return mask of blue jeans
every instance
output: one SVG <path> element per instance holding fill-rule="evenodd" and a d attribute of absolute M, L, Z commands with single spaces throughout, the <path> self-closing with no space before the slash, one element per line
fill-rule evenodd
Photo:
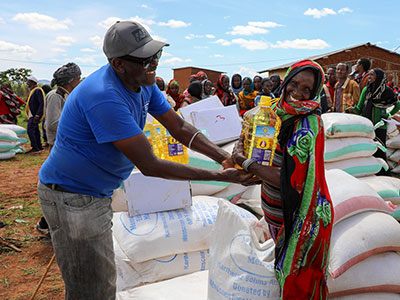
<path fill-rule="evenodd" d="M 41 208 L 48 223 L 55 254 L 65 285 L 65 300 L 114 300 L 116 292 L 116 269 L 115 265 L 112 235 L 112 219 L 111 198 L 98 198 L 88 195 L 64 192 L 54 190 L 39 182 L 38 187 L 38 192 Z"/>

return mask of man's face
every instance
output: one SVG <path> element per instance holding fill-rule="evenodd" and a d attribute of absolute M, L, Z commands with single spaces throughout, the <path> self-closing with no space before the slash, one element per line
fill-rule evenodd
<path fill-rule="evenodd" d="M 338 64 L 336 68 L 336 75 L 337 79 L 342 81 L 344 79 L 347 77 L 347 69 L 345 64 Z"/>
<path fill-rule="evenodd" d="M 79 76 L 75 78 L 71 83 L 72 90 L 71 91 L 81 82 L 81 77 Z"/>
<path fill-rule="evenodd" d="M 335 83 L 336 83 L 336 72 L 334 68 L 329 68 L 326 74 L 328 78 L 328 80 L 331 84 L 331 85 Z"/>
<path fill-rule="evenodd" d="M 138 63 L 128 60 L 124 59 L 120 59 L 123 63 L 126 74 L 126 77 L 131 79 L 132 80 L 137 82 L 139 86 L 149 86 L 154 84 L 155 83 L 156 71 L 158 65 L 158 61 L 157 60 L 153 60 L 149 67 L 145 69 L 142 64 Z"/>
<path fill-rule="evenodd" d="M 36 85 L 36 83 L 34 81 L 30 80 L 28 80 L 27 83 L 26 83 L 29 89 L 33 89 Z"/>
<path fill-rule="evenodd" d="M 356 70 L 358 74 L 362 74 L 364 72 L 364 68 L 363 66 L 360 62 L 360 60 L 358 60 L 356 65 L 355 70 Z"/>

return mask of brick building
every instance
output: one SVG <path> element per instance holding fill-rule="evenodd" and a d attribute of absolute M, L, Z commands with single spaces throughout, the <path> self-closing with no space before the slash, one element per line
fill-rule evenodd
<path fill-rule="evenodd" d="M 213 84 L 216 89 L 218 79 L 222 73 L 226 73 L 224 72 L 207 69 L 194 67 L 184 67 L 182 68 L 177 68 L 173 69 L 174 73 L 174 78 L 179 82 L 181 91 L 185 90 L 189 85 L 189 79 L 190 75 L 192 75 L 196 74 L 200 71 L 202 71 L 206 73 L 208 77 L 208 78 Z"/>
<path fill-rule="evenodd" d="M 355 65 L 358 59 L 362 57 L 365 57 L 371 60 L 371 68 L 378 67 L 385 71 L 388 80 L 393 80 L 394 84 L 398 87 L 400 79 L 400 54 L 374 45 L 368 42 L 368 43 L 357 45 L 331 52 L 315 56 L 309 57 L 306 59 L 312 59 L 321 65 L 324 69 L 326 71 L 329 67 L 334 66 L 340 62 L 344 62 L 350 65 Z M 289 66 L 295 62 L 260 71 L 258 73 L 269 73 L 269 75 L 276 74 L 280 75 L 282 79 Z"/>

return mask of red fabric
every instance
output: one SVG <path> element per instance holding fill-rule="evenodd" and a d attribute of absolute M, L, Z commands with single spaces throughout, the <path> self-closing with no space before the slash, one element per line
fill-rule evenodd
<path fill-rule="evenodd" d="M 329 80 L 326 85 L 327 86 L 329 90 L 329 94 L 330 94 L 332 101 L 334 98 L 334 85 L 333 87 L 331 86 Z"/>
<path fill-rule="evenodd" d="M 178 86 L 179 88 L 179 84 L 176 79 L 172 79 L 169 83 L 166 92 L 166 94 L 172 97 L 176 104 L 175 108 L 174 106 L 175 111 L 179 109 L 184 99 L 185 98 L 183 94 L 176 93 L 172 93 L 172 92 L 170 89 L 170 87 L 171 83 L 175 82 Z"/>
<path fill-rule="evenodd" d="M 10 111 L 7 105 L 2 98 L 0 94 L 0 115 L 5 115 L 10 114 Z"/>

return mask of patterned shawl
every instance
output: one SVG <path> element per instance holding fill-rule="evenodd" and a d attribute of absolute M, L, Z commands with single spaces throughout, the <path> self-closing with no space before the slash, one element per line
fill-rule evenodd
<path fill-rule="evenodd" d="M 278 140 L 283 150 L 283 160 L 281 170 L 281 181 L 280 188 L 284 218 L 284 224 L 278 234 L 276 245 L 276 256 L 275 265 L 276 275 L 281 288 L 281 299 L 323 300 L 327 299 L 327 292 L 326 273 L 329 256 L 329 250 L 333 219 L 333 207 L 325 179 L 324 162 L 324 132 L 322 122 L 318 113 L 319 109 L 319 101 L 318 96 L 322 88 L 324 75 L 322 68 L 316 62 L 305 60 L 292 65 L 287 72 L 282 87 L 282 96 L 276 105 L 275 110 L 283 121 Z M 311 100 L 307 101 L 296 101 L 290 104 L 285 101 L 285 90 L 288 83 L 294 76 L 305 69 L 311 69 L 315 74 L 315 83 Z"/>
<path fill-rule="evenodd" d="M 176 85 L 177 85 L 179 89 L 179 84 L 177 80 L 176 79 L 172 79 L 169 83 L 166 92 L 166 94 L 172 97 L 176 104 L 177 105 L 173 108 L 176 110 L 178 110 L 182 103 L 185 95 L 177 93 L 173 93 L 170 89 L 171 85 L 175 84 Z"/>
<path fill-rule="evenodd" d="M 235 104 L 235 99 L 233 95 L 233 92 L 228 88 L 229 89 L 224 89 L 222 83 L 223 78 L 230 78 L 226 75 L 221 75 L 218 80 L 217 83 L 217 88 L 215 94 L 216 95 L 217 95 L 224 106 Z"/>
<path fill-rule="evenodd" d="M 254 101 L 258 93 L 259 92 L 254 90 L 254 84 L 251 79 L 252 78 L 246 77 L 243 79 L 243 83 L 245 80 L 250 82 L 250 90 L 248 91 L 242 90 L 239 94 L 238 100 L 239 104 L 239 113 L 242 117 L 243 116 L 245 112 L 254 107 Z"/>

